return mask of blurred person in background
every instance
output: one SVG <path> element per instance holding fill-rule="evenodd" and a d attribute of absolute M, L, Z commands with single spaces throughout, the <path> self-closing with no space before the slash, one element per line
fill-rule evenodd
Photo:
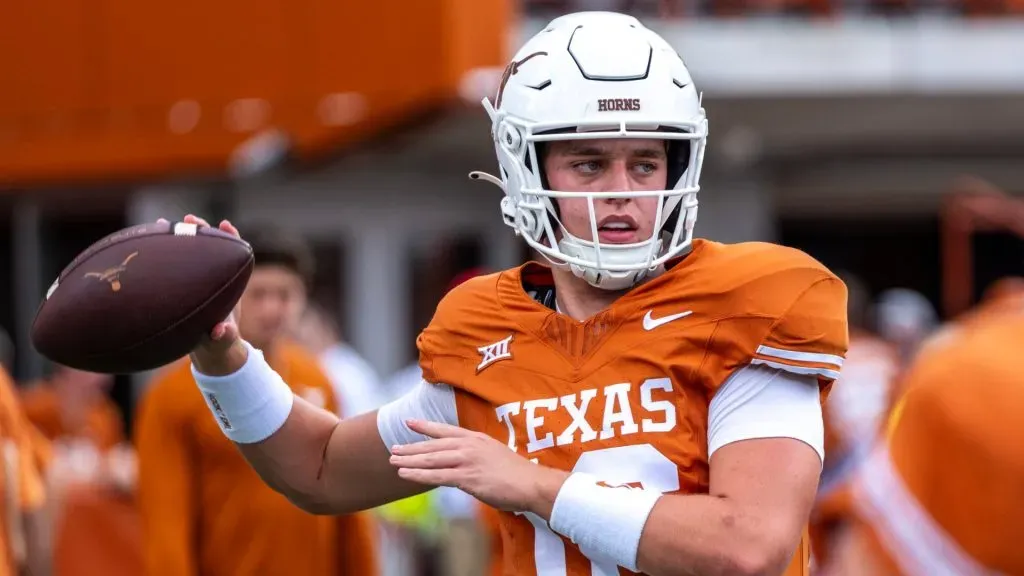
<path fill-rule="evenodd" d="M 881 417 L 872 419 L 877 423 L 865 434 L 875 439 L 856 452 L 857 459 L 849 459 L 838 474 L 824 475 L 812 519 L 812 540 L 816 565 L 821 568 L 820 574 L 834 574 L 836 569 L 835 555 L 839 548 L 847 546 L 851 528 L 856 520 L 855 480 L 863 481 L 864 473 L 859 468 L 886 430 L 894 410 L 908 385 L 915 380 L 913 373 L 904 375 L 899 356 L 892 348 L 892 376 Z M 912 364 L 915 368 L 935 362 L 942 363 L 944 355 L 963 345 L 976 328 L 1009 316 L 1024 314 L 1024 277 L 1010 276 L 998 280 L 989 286 L 976 306 L 948 321 L 925 338 L 917 348 Z M 852 392 L 844 385 L 861 372 L 854 365 L 855 331 L 851 327 L 851 350 L 839 381 L 828 402 L 826 415 L 842 408 L 836 401 L 841 398 L 847 398 Z M 826 443 L 829 439 L 830 421 L 826 416 Z M 850 557 L 844 561 L 848 574 Z M 855 316 L 851 314 L 851 325 Z"/>
<path fill-rule="evenodd" d="M 827 563 L 832 535 L 838 531 L 847 515 L 847 484 L 878 434 L 890 407 L 891 396 L 901 365 L 900 357 L 895 347 L 872 331 L 870 324 L 872 314 L 870 293 L 862 279 L 846 271 L 836 273 L 847 284 L 848 294 L 847 305 L 850 343 L 841 372 L 824 407 L 823 419 L 825 427 L 825 460 L 810 526 L 814 564 Z"/>
<path fill-rule="evenodd" d="M 5 369 L 0 368 L 0 437 L 3 465 L 0 469 L 0 486 L 3 492 L 0 506 L 0 576 L 16 575 L 49 576 L 52 572 L 52 518 L 48 507 L 46 486 L 41 468 L 47 458 L 45 441 L 24 415 L 14 384 Z"/>
<path fill-rule="evenodd" d="M 319 359 L 322 367 L 334 386 L 336 397 L 340 399 L 341 409 L 340 417 L 348 418 L 374 410 L 386 401 L 381 382 L 376 370 L 353 348 L 343 341 L 337 321 L 327 312 L 325 308 L 314 302 L 308 302 L 297 324 L 295 331 L 295 338 Z"/>
<path fill-rule="evenodd" d="M 134 448 L 126 442 L 123 420 L 118 407 L 107 394 L 114 381 L 111 375 L 87 372 L 58 365 L 49 378 L 33 383 L 22 389 L 21 399 L 28 419 L 51 444 L 53 451 L 44 469 L 50 496 L 50 509 L 54 519 L 54 568 L 62 576 L 86 576 L 99 573 L 109 576 L 130 576 L 142 570 L 141 524 L 134 496 L 137 466 Z"/>
<path fill-rule="evenodd" d="M 938 326 L 938 315 L 932 303 L 922 294 L 916 291 L 904 288 L 892 288 L 880 293 L 876 303 L 876 321 L 878 334 L 895 347 L 900 356 L 901 363 L 905 365 L 911 361 L 921 345 Z"/>
<path fill-rule="evenodd" d="M 21 399 L 28 418 L 44 436 L 72 454 L 79 454 L 75 457 L 84 467 L 83 472 L 94 472 L 101 454 L 125 441 L 124 422 L 118 406 L 107 394 L 114 381 L 111 375 L 92 373 L 58 365 L 50 377 L 27 385 L 22 388 Z"/>
<path fill-rule="evenodd" d="M 939 354 L 921 355 L 909 368 L 901 398 L 890 416 L 885 434 L 858 472 L 851 491 L 852 524 L 839 538 L 833 557 L 820 573 L 830 576 L 871 576 L 882 574 L 925 576 L 1000 574 L 1024 574 L 1024 553 L 1019 542 L 1024 531 L 1024 394 L 1024 359 L 1018 351 L 1024 342 L 1024 308 L 1009 313 L 985 316 Z"/>
<path fill-rule="evenodd" d="M 365 515 L 355 514 L 336 517 L 312 515 L 300 509 L 264 483 L 229 440 L 224 437 L 194 383 L 188 360 L 182 360 L 159 373 L 139 405 L 136 436 L 139 459 L 139 502 L 144 528 L 146 575 L 151 576 L 249 576 L 375 574 L 376 566 L 373 536 Z M 288 381 L 294 393 L 320 408 L 339 412 L 333 385 L 321 369 L 317 358 L 286 337 L 297 323 L 306 303 L 307 287 L 313 272 L 314 260 L 308 247 L 298 238 L 269 226 L 253 225 L 246 237 L 254 250 L 255 268 L 240 302 L 239 330 Z"/>

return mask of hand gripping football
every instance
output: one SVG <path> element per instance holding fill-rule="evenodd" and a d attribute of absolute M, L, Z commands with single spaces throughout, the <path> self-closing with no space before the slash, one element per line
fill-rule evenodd
<path fill-rule="evenodd" d="M 160 367 L 187 355 L 215 325 L 227 317 L 242 295 L 252 271 L 254 262 L 252 249 L 246 242 L 215 228 L 200 228 L 193 224 L 160 222 L 129 227 L 101 239 L 76 257 L 50 287 L 37 313 L 32 330 L 32 342 L 37 351 L 54 362 L 87 371 L 116 374 L 144 371 Z"/>

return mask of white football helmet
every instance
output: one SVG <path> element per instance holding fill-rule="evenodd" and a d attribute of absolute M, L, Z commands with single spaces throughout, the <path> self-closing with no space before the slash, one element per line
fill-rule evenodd
<path fill-rule="evenodd" d="M 630 287 L 690 247 L 697 213 L 697 196 L 708 127 L 700 96 L 683 61 L 668 43 L 631 16 L 608 12 L 582 12 L 559 17 L 525 44 L 505 70 L 493 104 L 486 97 L 482 102 L 492 121 L 492 133 L 500 169 L 500 179 L 477 171 L 470 175 L 498 184 L 506 194 L 500 205 L 505 223 L 556 266 L 566 266 L 595 287 L 612 290 Z M 669 146 L 669 190 L 645 191 L 572 192 L 547 189 L 536 147 L 538 142 L 601 138 L 665 139 Z M 630 244 L 612 244 L 599 242 L 594 201 L 598 199 L 653 196 L 661 199 L 652 238 Z M 556 198 L 588 198 L 593 242 L 570 234 L 560 222 Z"/>

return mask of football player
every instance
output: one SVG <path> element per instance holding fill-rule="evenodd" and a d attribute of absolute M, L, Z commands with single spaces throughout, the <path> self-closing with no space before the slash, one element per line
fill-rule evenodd
<path fill-rule="evenodd" d="M 524 45 L 506 70 L 494 101 L 483 101 L 491 120 L 500 176 L 474 174 L 503 188 L 501 211 L 507 223 L 552 265 L 531 264 L 470 280 L 447 294 L 418 340 L 423 381 L 414 391 L 375 412 L 344 421 L 297 398 L 257 351 L 240 339 L 232 318 L 218 325 L 192 355 L 194 376 L 220 426 L 266 482 L 309 511 L 335 513 L 365 509 L 440 485 L 459 487 L 502 511 L 505 574 L 609 575 L 624 569 L 652 574 L 754 574 L 805 573 L 807 566 L 806 526 L 824 456 L 821 400 L 839 372 L 847 346 L 846 286 L 818 262 L 798 251 L 764 243 L 726 245 L 692 238 L 708 126 L 698 92 L 683 61 L 665 41 L 634 18 L 616 13 L 577 13 L 557 18 Z M 227 221 L 220 228 L 238 234 Z"/>
<path fill-rule="evenodd" d="M 1024 573 L 1024 558 L 1019 539 L 1024 530 L 1024 448 L 1019 441 L 1024 434 L 1024 361 L 1017 350 L 1024 339 L 1024 308 L 998 315 L 975 316 L 976 322 L 940 354 L 930 354 L 917 359 L 908 371 L 903 395 L 890 417 L 886 435 L 857 473 L 852 489 L 853 522 L 838 542 L 833 559 L 821 574 L 844 576 L 891 574 L 911 576 L 940 576 Z"/>

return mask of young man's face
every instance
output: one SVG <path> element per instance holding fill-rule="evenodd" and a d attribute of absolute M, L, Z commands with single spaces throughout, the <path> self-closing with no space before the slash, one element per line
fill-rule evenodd
<path fill-rule="evenodd" d="M 664 141 L 653 139 L 596 139 L 589 140 L 555 141 L 548 146 L 543 162 L 549 188 L 558 191 L 573 192 L 660 191 L 667 187 L 667 155 Z M 561 221 L 570 234 L 587 241 L 597 240 L 606 244 L 629 244 L 648 240 L 654 232 L 659 197 L 653 195 L 633 198 L 603 198 L 594 200 L 595 217 L 598 224 L 598 238 L 593 238 L 589 208 L 589 200 L 585 197 L 577 198 L 558 198 L 558 203 Z"/>
<path fill-rule="evenodd" d="M 306 304 L 306 291 L 302 278 L 292 270 L 286 267 L 277 265 L 255 266 L 240 303 L 241 310 L 238 322 L 241 336 L 258 348 L 263 349 L 272 346 L 277 339 L 288 334 L 295 328 Z"/>

